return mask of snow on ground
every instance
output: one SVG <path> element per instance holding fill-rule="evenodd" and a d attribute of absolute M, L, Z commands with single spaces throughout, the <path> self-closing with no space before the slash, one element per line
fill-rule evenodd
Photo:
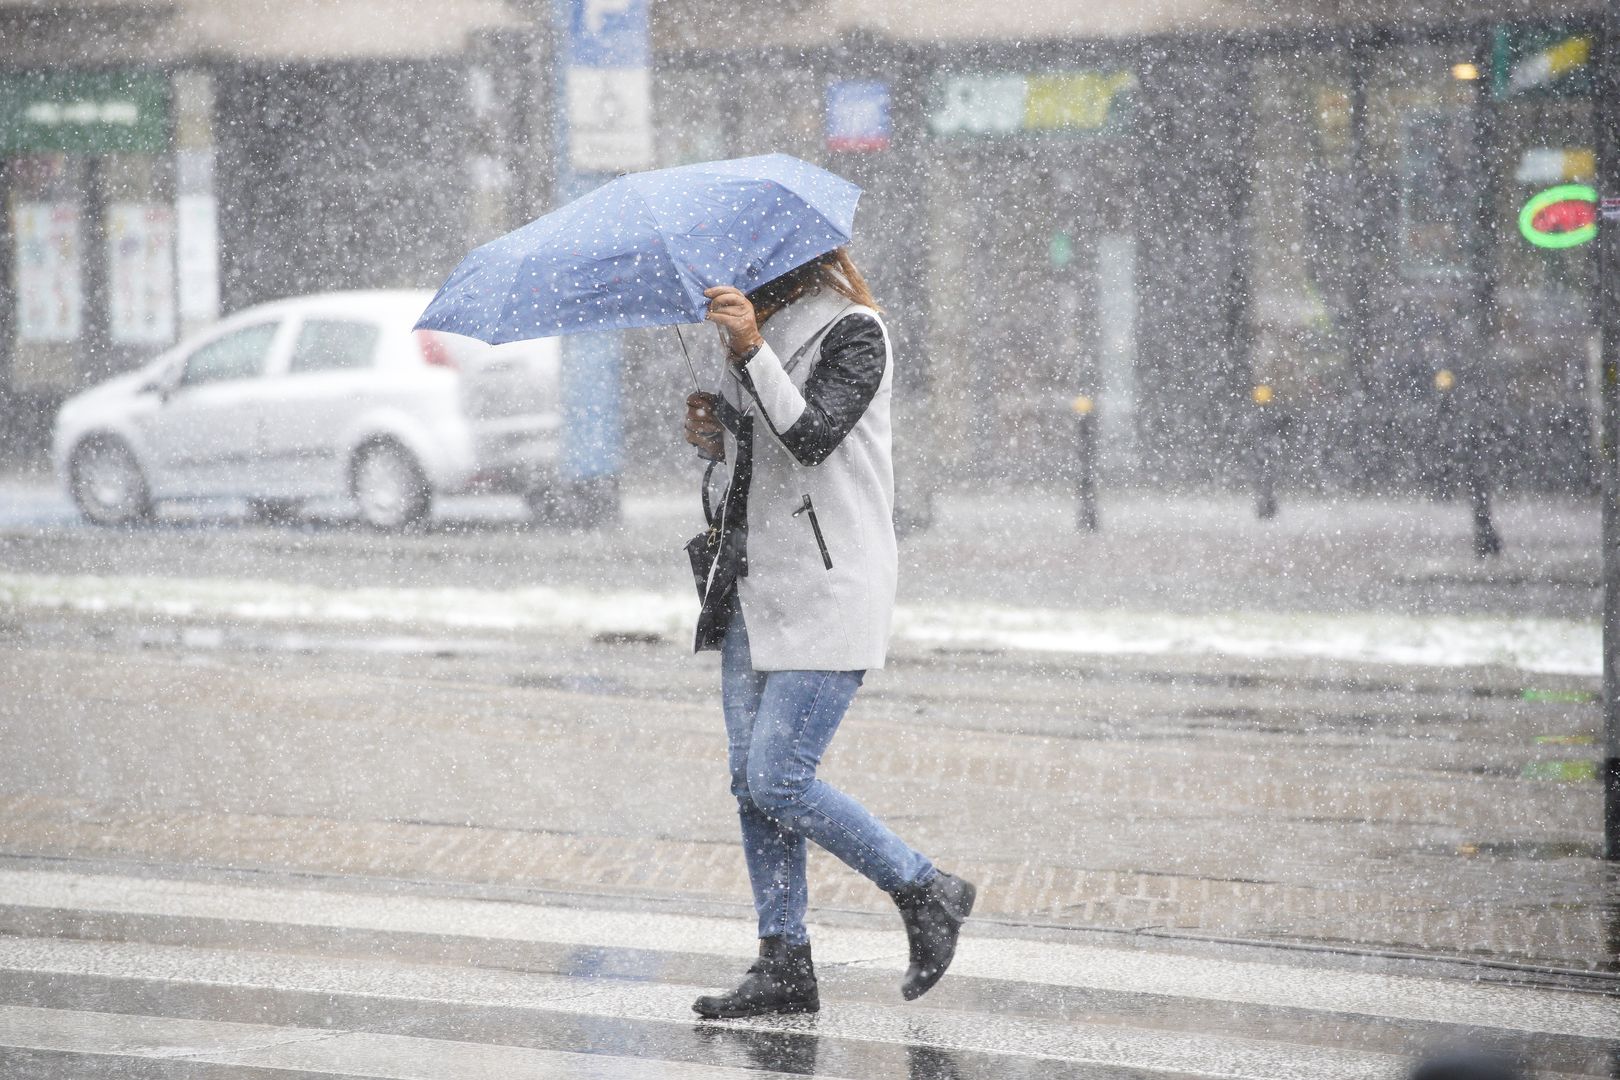
<path fill-rule="evenodd" d="M 1121 610 L 1069 610 L 963 605 L 903 605 L 896 609 L 894 639 L 897 651 L 966 646 L 1076 654 L 1216 655 L 1250 658 L 1316 659 L 1443 667 L 1497 665 L 1526 671 L 1594 676 L 1600 674 L 1601 634 L 1596 620 L 1537 618 L 1425 616 L 1378 613 L 1321 614 L 1250 611 L 1205 615 L 1166 614 Z M 0 610 L 50 609 L 328 625 L 380 625 L 594 634 L 655 634 L 677 641 L 690 639 L 697 606 L 691 594 L 537 587 L 501 591 L 466 588 L 328 588 L 253 580 L 0 574 Z"/>

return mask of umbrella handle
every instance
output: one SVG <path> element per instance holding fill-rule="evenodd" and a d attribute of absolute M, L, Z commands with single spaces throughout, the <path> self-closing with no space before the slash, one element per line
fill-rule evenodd
<path fill-rule="evenodd" d="M 685 344 L 678 325 L 672 327 L 680 343 L 693 384 L 694 392 L 701 392 L 701 385 L 690 354 Z M 713 464 L 724 460 L 723 455 L 712 455 L 699 448 L 697 452 L 697 458 L 711 463 L 710 468 L 712 472 Z M 707 473 L 704 480 L 706 485 L 707 479 Z"/>

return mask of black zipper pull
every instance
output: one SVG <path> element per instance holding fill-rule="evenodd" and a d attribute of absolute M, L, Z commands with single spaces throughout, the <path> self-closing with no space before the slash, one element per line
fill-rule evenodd
<path fill-rule="evenodd" d="M 830 570 L 833 566 L 816 514 L 810 495 L 807 493 L 803 495 L 801 505 L 794 511 L 792 517 L 807 513 L 821 556 L 825 569 Z"/>

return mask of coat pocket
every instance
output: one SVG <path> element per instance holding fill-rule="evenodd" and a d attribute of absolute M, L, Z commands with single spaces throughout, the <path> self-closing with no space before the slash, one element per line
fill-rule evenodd
<path fill-rule="evenodd" d="M 807 515 L 825 569 L 830 571 L 833 565 L 810 494 L 806 493 L 802 497 L 802 501 L 799 507 L 793 511 L 793 516 Z"/>

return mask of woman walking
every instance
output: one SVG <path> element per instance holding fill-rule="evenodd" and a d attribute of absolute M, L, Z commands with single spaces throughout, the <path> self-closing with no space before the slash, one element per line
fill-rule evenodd
<path fill-rule="evenodd" d="M 758 921 L 759 956 L 737 989 L 696 1000 L 693 1010 L 706 1019 L 818 1010 L 819 1000 L 807 929 L 806 841 L 811 839 L 895 898 L 908 935 L 911 962 L 901 988 L 908 1001 L 928 991 L 948 968 L 975 897 L 974 885 L 938 869 L 853 799 L 816 778 L 817 766 L 868 670 L 883 667 L 894 601 L 897 558 L 893 528 L 890 406 L 893 378 L 888 338 L 870 291 L 845 251 L 839 248 L 746 294 L 728 286 L 708 290 L 709 313 L 728 345 L 728 361 L 720 395 L 694 394 L 688 399 L 687 440 L 728 465 L 730 483 L 719 527 L 721 558 L 706 580 L 697 646 L 722 652 L 722 695 L 731 779 Z"/>

